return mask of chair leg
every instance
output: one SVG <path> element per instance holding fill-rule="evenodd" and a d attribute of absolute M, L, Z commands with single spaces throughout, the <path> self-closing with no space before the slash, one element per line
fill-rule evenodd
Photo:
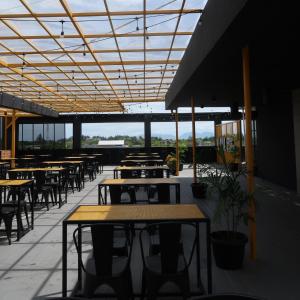
<path fill-rule="evenodd" d="M 5 225 L 5 229 L 9 245 L 11 245 L 11 235 L 12 225 L 13 217 L 14 215 L 9 216 L 8 214 L 8 216 L 4 216 L 3 219 Z"/>

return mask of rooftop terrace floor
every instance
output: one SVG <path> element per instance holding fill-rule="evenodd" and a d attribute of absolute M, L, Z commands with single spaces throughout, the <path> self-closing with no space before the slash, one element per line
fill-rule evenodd
<path fill-rule="evenodd" d="M 300 275 L 300 200 L 296 194 L 283 188 L 257 178 L 256 183 L 256 198 L 259 205 L 257 216 L 257 261 L 251 261 L 247 252 L 243 269 L 236 271 L 226 271 L 216 268 L 213 261 L 213 292 L 234 292 L 254 295 L 274 300 L 280 299 L 293 300 L 300 299 L 299 279 Z M 95 181 L 86 183 L 86 187 L 80 192 L 68 194 L 68 202 L 60 209 L 53 207 L 48 211 L 44 209 L 36 211 L 35 220 L 35 228 L 24 236 L 19 242 L 15 242 L 15 236 L 11 246 L 7 246 L 7 240 L 1 236 L 0 241 L 0 300 L 29 299 L 43 299 L 61 296 L 61 261 L 62 221 L 67 214 L 79 204 L 97 204 L 97 183 L 103 178 L 112 178 L 112 167 L 105 167 L 105 172 L 97 177 Z M 214 201 L 193 199 L 190 187 L 192 170 L 185 166 L 179 177 L 181 183 L 181 198 L 183 203 L 190 203 L 195 202 L 211 217 Z M 70 241 L 68 252 L 68 290 L 71 295 L 76 281 L 76 252 L 74 246 Z M 133 255 L 133 267 L 135 271 L 141 267 L 134 261 L 137 256 Z M 69 229 L 69 238 L 71 242 L 73 232 Z M 139 289 L 139 282 L 135 282 L 135 289 Z M 214 224 L 212 228 L 218 228 Z"/>

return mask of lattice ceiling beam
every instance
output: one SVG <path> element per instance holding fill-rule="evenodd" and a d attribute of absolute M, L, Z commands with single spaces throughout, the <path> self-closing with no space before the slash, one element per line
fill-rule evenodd
<path fill-rule="evenodd" d="M 41 53 L 46 54 L 52 54 L 56 55 L 65 54 L 82 54 L 82 50 L 48 50 L 42 51 L 42 50 L 38 52 L 34 51 L 14 51 L 10 52 L 6 51 L 0 51 L 0 56 L 24 55 L 40 55 Z M 117 52 L 124 53 L 135 53 L 144 52 L 144 51 L 144 49 L 137 49 L 131 48 L 129 49 L 96 49 L 95 48 L 94 53 L 119 53 Z M 165 52 L 171 50 L 168 48 L 146 48 L 145 52 Z M 181 52 L 186 50 L 186 48 L 172 48 L 172 51 L 177 52 Z"/>
<path fill-rule="evenodd" d="M 102 34 L 86 34 L 82 36 L 86 39 L 95 39 L 100 38 L 98 39 L 109 38 L 113 38 L 114 36 L 112 33 L 104 33 Z M 144 33 L 143 32 L 137 33 L 117 33 L 114 35 L 119 38 L 125 37 L 123 38 L 130 37 L 143 37 Z M 42 39 L 49 39 L 49 35 L 23 35 L 22 38 L 23 40 Z M 173 36 L 174 32 L 147 32 L 147 36 Z M 1 40 L 17 40 L 21 39 L 18 36 L 2 35 L 1 34 L 0 39 Z M 81 35 L 75 34 L 65 34 L 64 37 L 66 39 L 82 39 Z M 185 31 L 175 33 L 179 36 L 189 36 L 193 34 L 193 32 Z M 61 35 L 52 35 L 53 38 L 57 39 L 61 38 Z M 88 42 L 84 43 L 88 45 Z"/>
<path fill-rule="evenodd" d="M 36 62 L 26 63 L 25 67 L 53 67 L 54 64 L 57 67 L 66 67 L 87 66 L 95 66 L 116 65 L 139 65 L 144 63 L 144 61 L 137 60 L 129 61 L 129 60 L 121 62 L 122 61 L 100 61 L 96 60 L 98 61 L 87 61 L 65 62 L 60 62 L 56 61 L 53 65 L 52 61 L 51 63 L 47 62 Z M 166 64 L 175 65 L 180 63 L 180 60 L 147 60 L 146 63 L 148 65 L 161 65 Z M 7 63 L 6 65 L 10 68 L 21 68 L 23 65 L 23 63 Z"/>
<path fill-rule="evenodd" d="M 45 12 L 41 13 L 34 13 L 34 17 L 41 18 L 65 18 L 69 16 L 66 12 L 62 12 L 52 13 Z M 107 12 L 94 12 L 73 12 L 72 15 L 74 17 L 106 17 L 108 16 Z M 0 14 L 0 18 L 7 19 L 28 18 L 32 18 L 33 16 L 27 13 L 9 13 L 5 14 Z M 143 11 L 136 10 L 134 11 L 111 11 L 110 14 L 112 16 L 134 16 L 143 15 Z M 179 14 L 181 10 L 166 10 L 160 9 L 162 10 L 147 10 L 146 13 L 148 15 L 162 15 Z M 204 10 L 200 9 L 186 9 L 182 12 L 185 14 L 196 13 L 200 13 Z"/>

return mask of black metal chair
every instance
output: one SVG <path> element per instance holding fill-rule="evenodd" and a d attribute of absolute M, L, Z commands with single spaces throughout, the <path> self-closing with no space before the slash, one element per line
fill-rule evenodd
<path fill-rule="evenodd" d="M 121 224 L 111 224 L 107 223 L 103 224 L 86 225 L 76 229 L 73 234 L 73 239 L 78 253 L 79 247 L 77 239 L 78 230 L 91 229 L 92 242 L 93 250 L 88 256 L 86 264 L 83 264 L 82 260 L 80 260 L 80 266 L 83 270 L 85 274 L 83 290 L 84 297 L 93 297 L 96 289 L 103 285 L 108 285 L 115 291 L 118 300 L 133 299 L 132 277 L 131 274 L 130 265 L 133 239 L 128 226 Z M 118 241 L 119 237 L 116 237 L 116 232 L 120 232 L 120 230 L 123 230 L 126 237 L 126 243 L 129 255 L 125 256 L 114 255 L 114 246 Z"/>
<path fill-rule="evenodd" d="M 46 175 L 44 171 L 39 171 L 34 174 L 36 174 L 35 183 L 33 190 L 34 199 L 34 203 L 41 202 L 44 200 L 47 210 L 49 210 L 49 196 L 51 197 L 51 201 L 53 205 L 55 205 L 54 198 L 54 193 L 53 188 L 52 186 L 47 184 L 46 179 Z M 41 198 L 39 201 L 39 194 L 41 194 Z"/>
<path fill-rule="evenodd" d="M 15 207 L 11 206 L 3 206 L 2 203 L 2 189 L 0 189 L 0 226 L 3 219 L 5 230 L 7 237 L 9 245 L 11 245 L 11 239 L 12 223 L 13 219 L 16 214 L 16 212 Z"/>
<path fill-rule="evenodd" d="M 109 188 L 111 202 L 112 206 L 114 204 L 132 204 L 136 203 L 136 194 L 134 188 L 129 188 L 124 190 L 122 186 L 120 185 L 110 185 Z M 125 192 L 129 194 L 129 201 L 122 199 L 122 194 Z"/>
<path fill-rule="evenodd" d="M 163 223 L 154 223 L 146 226 L 140 231 L 139 240 L 141 249 L 143 265 L 142 288 L 142 300 L 147 293 L 147 299 L 151 300 L 156 298 L 160 289 L 165 283 L 170 282 L 174 283 L 179 287 L 184 300 L 190 296 L 189 277 L 189 267 L 191 263 L 196 243 L 196 225 L 191 223 L 167 222 Z M 151 244 L 151 232 L 154 230 L 158 230 L 159 241 L 160 249 L 159 254 L 153 255 L 149 254 L 145 255 L 146 243 Z M 182 244 L 182 230 L 183 226 L 193 230 L 192 246 L 186 252 Z M 188 253 L 187 260 L 185 254 Z"/>

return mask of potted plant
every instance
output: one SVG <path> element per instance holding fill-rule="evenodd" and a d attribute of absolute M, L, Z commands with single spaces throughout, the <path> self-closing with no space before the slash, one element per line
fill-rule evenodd
<path fill-rule="evenodd" d="M 191 185 L 193 197 L 196 198 L 201 199 L 206 198 L 207 190 L 208 185 L 206 181 L 202 176 L 201 166 L 200 162 L 199 153 L 196 153 L 196 177 Z"/>
<path fill-rule="evenodd" d="M 248 240 L 247 236 L 243 233 L 239 232 L 238 228 L 241 222 L 244 222 L 247 226 L 249 217 L 247 210 L 247 205 L 251 197 L 242 187 L 240 182 L 241 176 L 246 174 L 245 168 L 239 167 L 236 171 L 232 170 L 230 164 L 226 161 L 223 148 L 219 148 L 218 152 L 223 162 L 222 167 L 205 166 L 201 171 L 206 173 L 205 181 L 209 184 L 209 190 L 217 193 L 218 199 L 214 213 L 214 220 L 221 224 L 225 224 L 225 230 L 223 230 L 212 232 L 211 237 L 213 252 L 217 266 L 224 269 L 237 269 L 242 267 L 245 250 L 245 246 Z"/>
<path fill-rule="evenodd" d="M 178 149 L 179 151 L 179 157 L 180 161 L 179 166 L 179 171 L 182 171 L 183 169 L 183 164 L 185 160 L 185 156 L 188 149 L 187 144 L 184 142 L 180 142 L 179 145 Z"/>
<path fill-rule="evenodd" d="M 168 154 L 165 160 L 166 163 L 170 170 L 170 173 L 173 175 L 177 174 L 176 173 L 176 155 L 173 153 L 169 153 L 171 154 Z"/>

